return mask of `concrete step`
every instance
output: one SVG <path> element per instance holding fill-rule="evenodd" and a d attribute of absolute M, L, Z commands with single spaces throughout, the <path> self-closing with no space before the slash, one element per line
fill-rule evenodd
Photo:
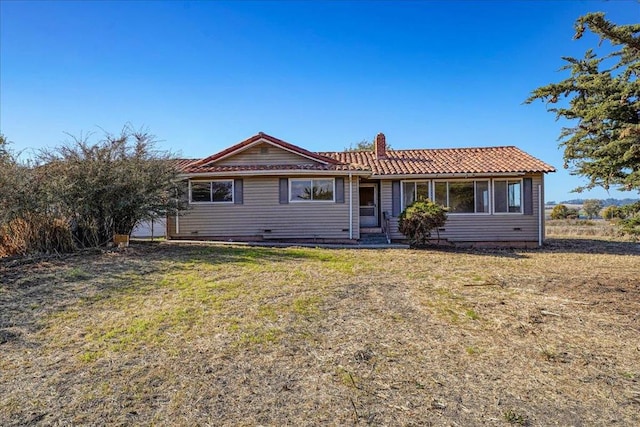
<path fill-rule="evenodd" d="M 382 233 L 382 228 L 380 227 L 361 227 L 360 229 L 360 233 L 361 235 L 366 234 L 378 234 Z"/>
<path fill-rule="evenodd" d="M 361 234 L 359 244 L 364 245 L 369 245 L 388 244 L 387 239 L 384 233 L 370 233 L 366 234 Z"/>

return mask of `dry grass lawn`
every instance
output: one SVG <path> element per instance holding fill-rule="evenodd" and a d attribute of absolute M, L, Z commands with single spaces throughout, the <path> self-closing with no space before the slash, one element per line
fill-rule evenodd
<path fill-rule="evenodd" d="M 567 237 L 571 236 L 576 237 L 580 236 L 585 237 L 608 238 L 610 239 L 618 237 L 620 233 L 619 227 L 613 222 L 602 219 L 587 220 L 585 219 L 567 219 L 565 220 L 549 220 L 545 221 L 546 225 L 546 230 L 547 236 L 558 237 Z"/>
<path fill-rule="evenodd" d="M 348 250 L 135 244 L 126 251 L 83 255 L 36 261 L 2 261 L 0 267 L 0 425 L 297 425 L 544 425 L 640 425 L 640 246 L 635 243 L 566 239 L 551 240 L 543 250 L 460 251 L 444 250 Z"/>

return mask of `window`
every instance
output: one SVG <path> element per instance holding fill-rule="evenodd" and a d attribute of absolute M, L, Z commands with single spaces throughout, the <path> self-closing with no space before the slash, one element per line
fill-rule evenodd
<path fill-rule="evenodd" d="M 426 201 L 429 197 L 429 181 L 402 181 L 402 210 L 409 206 L 413 203 L 417 201 Z"/>
<path fill-rule="evenodd" d="M 190 203 L 233 203 L 233 180 L 217 180 L 213 181 L 190 181 Z"/>
<path fill-rule="evenodd" d="M 522 213 L 522 194 L 521 190 L 522 186 L 522 181 L 518 179 L 519 180 L 494 180 L 494 213 Z"/>
<path fill-rule="evenodd" d="M 449 213 L 489 213 L 489 181 L 483 180 L 479 181 L 462 181 L 436 182 L 434 186 L 434 196 L 435 202 L 449 208 Z"/>
<path fill-rule="evenodd" d="M 290 196 L 289 200 L 292 202 L 309 201 L 334 201 L 334 179 L 290 179 Z"/>
<path fill-rule="evenodd" d="M 475 181 L 475 199 L 476 213 L 489 213 L 490 209 L 489 196 L 489 181 Z"/>

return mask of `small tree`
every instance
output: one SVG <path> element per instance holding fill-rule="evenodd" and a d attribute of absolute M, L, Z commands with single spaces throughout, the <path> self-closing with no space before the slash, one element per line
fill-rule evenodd
<path fill-rule="evenodd" d="M 351 144 L 347 147 L 345 147 L 344 151 L 358 152 L 361 151 L 373 151 L 374 149 L 374 143 L 375 142 L 364 139 L 355 144 Z M 387 149 L 391 149 L 391 145 L 387 143 L 386 142 L 386 147 Z"/>
<path fill-rule="evenodd" d="M 421 247 L 427 245 L 431 234 L 432 230 L 443 227 L 447 219 L 446 209 L 430 200 L 419 202 L 415 202 L 404 210 L 399 217 L 399 231 L 408 237 L 411 247 Z"/>
<path fill-rule="evenodd" d="M 579 217 L 578 210 L 572 208 L 568 208 L 565 204 L 557 204 L 552 210 L 550 215 L 551 219 L 557 220 L 560 219 L 576 219 Z"/>
<path fill-rule="evenodd" d="M 557 204 L 559 205 L 554 206 L 550 214 L 551 219 L 556 220 L 560 219 L 564 219 L 566 218 L 568 213 L 568 209 L 566 205 L 562 204 Z"/>
<path fill-rule="evenodd" d="M 599 213 L 602 208 L 602 202 L 597 199 L 586 199 L 583 204 L 583 210 L 590 220 L 591 219 L 598 216 Z"/>
<path fill-rule="evenodd" d="M 609 220 L 621 219 L 625 218 L 625 214 L 622 208 L 619 207 L 614 205 L 611 205 L 606 207 L 602 210 L 601 215 L 604 219 Z"/>

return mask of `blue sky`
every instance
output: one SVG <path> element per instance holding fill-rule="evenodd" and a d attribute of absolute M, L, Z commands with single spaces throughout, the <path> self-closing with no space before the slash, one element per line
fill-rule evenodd
<path fill-rule="evenodd" d="M 264 2 L 146 1 L 142 2 L 0 1 L 0 129 L 19 151 L 56 146 L 68 139 L 64 132 L 76 135 L 101 128 L 117 133 L 125 123 L 146 127 L 161 140 L 159 148 L 172 150 L 185 157 L 204 157 L 261 131 L 314 151 L 338 150 L 383 131 L 393 148 L 441 148 L 471 146 L 515 145 L 557 167 L 558 173 L 548 175 L 546 199 L 638 197 L 637 193 L 598 190 L 578 195 L 569 191 L 586 181 L 562 169 L 562 154 L 557 141 L 561 126 L 542 104 L 522 105 L 534 88 L 563 79 L 561 56 L 582 56 L 585 50 L 598 44 L 593 36 L 573 41 L 573 22 L 585 12 L 602 11 L 615 23 L 626 24 L 640 21 L 640 2 L 630 1 L 546 1 Z"/>

